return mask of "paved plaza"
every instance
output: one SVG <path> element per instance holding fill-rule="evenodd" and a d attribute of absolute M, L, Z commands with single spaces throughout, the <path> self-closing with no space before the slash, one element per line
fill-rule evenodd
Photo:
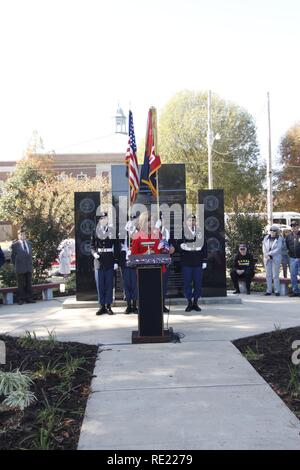
<path fill-rule="evenodd" d="M 76 341 L 100 345 L 101 353 L 97 362 L 92 387 L 94 392 L 89 398 L 78 449 L 184 449 L 300 449 L 300 422 L 232 344 L 231 340 L 281 328 L 300 326 L 300 298 L 266 297 L 258 293 L 250 296 L 240 295 L 242 304 L 211 304 L 202 306 L 202 312 L 185 313 L 183 304 L 171 306 L 171 315 L 165 315 L 165 322 L 182 336 L 180 343 L 131 345 L 131 332 L 137 328 L 137 315 L 123 315 L 124 307 L 114 307 L 115 316 L 95 316 L 96 308 L 63 308 L 64 298 L 24 305 L 0 306 L 0 334 L 21 335 L 27 330 L 35 331 L 38 336 L 47 336 L 47 330 L 55 330 L 58 339 L 64 341 Z"/>

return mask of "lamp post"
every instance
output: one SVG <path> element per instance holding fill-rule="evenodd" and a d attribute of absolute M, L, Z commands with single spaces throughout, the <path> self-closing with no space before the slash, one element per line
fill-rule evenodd
<path fill-rule="evenodd" d="M 208 159 L 208 189 L 213 189 L 213 177 L 212 156 L 213 144 L 215 140 L 219 140 L 221 136 L 217 133 L 215 136 L 212 130 L 211 115 L 211 90 L 209 90 L 208 93 L 208 102 L 207 131 L 207 137 Z"/>
<path fill-rule="evenodd" d="M 209 90 L 208 93 L 208 105 L 207 126 L 208 124 L 207 131 L 207 138 L 208 158 L 208 189 L 213 189 L 213 180 L 212 159 L 212 146 L 213 142 L 211 126 L 211 90 Z"/>
<path fill-rule="evenodd" d="M 268 109 L 268 148 L 267 171 L 267 217 L 269 228 L 272 224 L 273 216 L 273 179 L 272 160 L 271 137 L 271 129 L 270 106 L 270 95 L 268 91 L 267 95 Z"/>

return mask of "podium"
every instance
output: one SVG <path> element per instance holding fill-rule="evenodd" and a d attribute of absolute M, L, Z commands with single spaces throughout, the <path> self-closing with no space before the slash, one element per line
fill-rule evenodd
<path fill-rule="evenodd" d="M 172 329 L 164 329 L 163 316 L 163 301 L 162 278 L 162 265 L 167 265 L 171 263 L 170 256 L 165 254 L 144 254 L 140 255 L 130 255 L 126 266 L 137 268 L 138 300 L 138 331 L 132 331 L 132 343 L 144 343 L 171 342 Z"/>

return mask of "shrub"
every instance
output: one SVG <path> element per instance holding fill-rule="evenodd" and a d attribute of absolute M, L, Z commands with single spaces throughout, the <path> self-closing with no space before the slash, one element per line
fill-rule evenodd
<path fill-rule="evenodd" d="M 227 261 L 229 266 L 232 266 L 234 257 L 238 250 L 238 246 L 240 242 L 246 242 L 250 251 L 259 264 L 262 262 L 262 243 L 264 232 L 264 228 L 266 224 L 266 219 L 262 218 L 258 214 L 244 213 L 237 213 L 229 218 L 226 224 L 225 232 L 227 247 Z"/>
<path fill-rule="evenodd" d="M 76 274 L 77 273 L 73 272 L 67 278 L 65 282 L 65 286 L 66 292 L 75 292 L 76 290 Z"/>
<path fill-rule="evenodd" d="M 15 272 L 12 264 L 6 262 L 0 270 L 0 283 L 1 287 L 13 287 L 17 285 Z"/>

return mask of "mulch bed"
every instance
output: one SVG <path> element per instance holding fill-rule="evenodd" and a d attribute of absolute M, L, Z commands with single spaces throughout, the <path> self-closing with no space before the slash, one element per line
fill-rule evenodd
<path fill-rule="evenodd" d="M 28 407 L 22 412 L 17 409 L 6 410 L 1 404 L 4 400 L 4 396 L 0 396 L 0 450 L 33 449 L 43 449 L 76 450 L 88 397 L 91 392 L 90 386 L 98 351 L 97 346 L 71 342 L 61 342 L 55 341 L 51 344 L 46 341 L 35 340 L 35 345 L 20 345 L 18 338 L 0 335 L 0 340 L 5 341 L 6 347 L 6 365 L 0 365 L 0 370 L 7 372 L 19 369 L 34 374 L 34 383 L 30 388 L 38 400 Z"/>
<path fill-rule="evenodd" d="M 246 358 L 256 370 L 266 381 L 292 411 L 300 420 L 300 365 L 294 365 L 292 361 L 292 355 L 296 351 L 292 349 L 292 343 L 296 340 L 300 340 L 300 327 L 284 329 L 276 328 L 272 332 L 236 340 L 232 342 Z"/>

